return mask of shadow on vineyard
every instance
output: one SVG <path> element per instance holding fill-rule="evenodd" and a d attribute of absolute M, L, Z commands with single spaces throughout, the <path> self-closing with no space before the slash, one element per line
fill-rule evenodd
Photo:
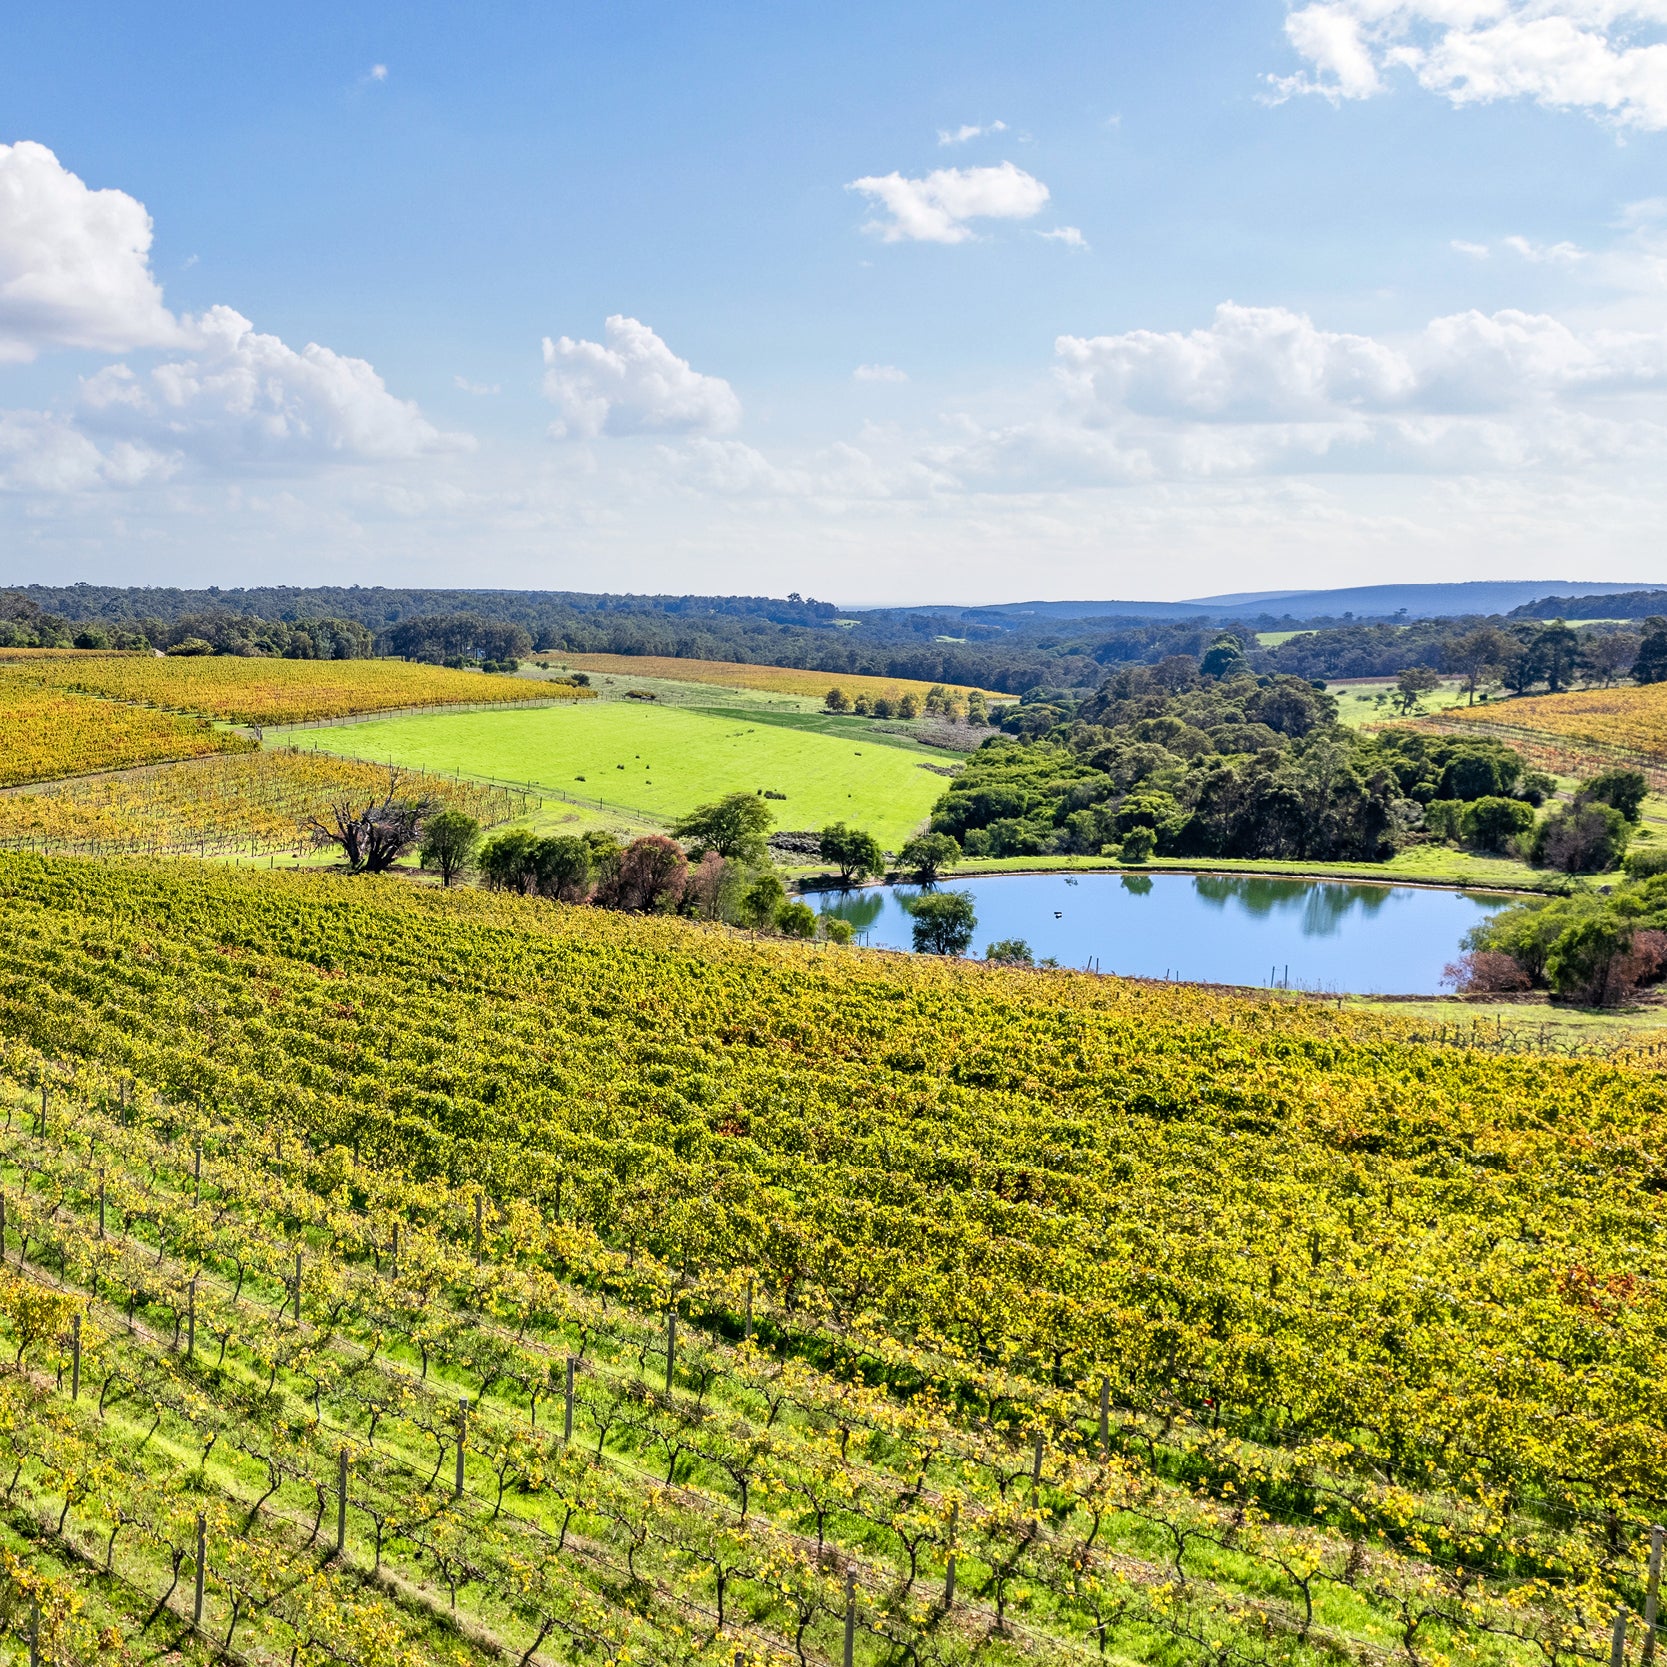
<path fill-rule="evenodd" d="M 479 892 L 12 855 L 0 858 L 0 1359 L 0 1553 L 19 1593 L 8 1623 L 56 1660 L 90 1660 L 122 1637 L 253 1661 L 624 1660 L 666 1662 L 1571 1662 L 1606 1658 L 1616 1606 L 1645 1608 L 1651 1531 L 1667 1491 L 1660 1258 L 1662 1078 L 1642 1052 L 1573 1061 L 1428 1044 L 1395 1018 L 1296 1000 L 893 958 Z"/>

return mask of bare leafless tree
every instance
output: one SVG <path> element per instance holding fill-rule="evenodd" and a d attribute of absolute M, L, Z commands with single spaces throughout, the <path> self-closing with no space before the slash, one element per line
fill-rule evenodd
<path fill-rule="evenodd" d="M 362 803 L 350 794 L 332 800 L 323 816 L 310 816 L 301 825 L 315 847 L 335 846 L 342 851 L 351 872 L 381 873 L 415 846 L 424 820 L 435 810 L 437 802 L 427 794 L 406 792 L 407 778 L 398 768 L 389 768 L 386 790 Z"/>

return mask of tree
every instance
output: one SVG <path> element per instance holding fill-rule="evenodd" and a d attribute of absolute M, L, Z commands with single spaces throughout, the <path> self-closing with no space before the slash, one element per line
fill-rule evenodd
<path fill-rule="evenodd" d="M 1157 843 L 1156 833 L 1149 827 L 1139 824 L 1131 828 L 1122 840 L 1119 852 L 1120 861 L 1134 865 L 1142 865 L 1150 861 Z"/>
<path fill-rule="evenodd" d="M 644 835 L 631 842 L 620 855 L 618 871 L 610 882 L 603 900 L 609 906 L 629 912 L 651 913 L 673 911 L 683 898 L 688 869 L 687 857 L 675 841 L 663 835 Z"/>
<path fill-rule="evenodd" d="M 1555 868 L 1570 873 L 1602 872 L 1614 868 L 1623 857 L 1631 829 L 1627 819 L 1610 805 L 1587 801 L 1553 813 L 1540 823 L 1535 835 L 1530 859 L 1538 866 Z"/>
<path fill-rule="evenodd" d="M 583 902 L 590 889 L 593 865 L 590 846 L 583 839 L 572 835 L 557 834 L 543 837 L 535 842 L 529 855 L 537 889 L 544 895 L 571 903 Z"/>
<path fill-rule="evenodd" d="M 1605 804 L 1620 812 L 1630 823 L 1637 823 L 1644 798 L 1648 792 L 1648 783 L 1641 771 L 1623 767 L 1615 767 L 1599 773 L 1580 786 L 1575 803 L 1594 802 Z"/>
<path fill-rule="evenodd" d="M 1249 670 L 1240 640 L 1229 632 L 1217 636 L 1200 661 L 1199 674 L 1204 677 L 1225 679 Z"/>
<path fill-rule="evenodd" d="M 985 959 L 992 964 L 1009 966 L 1030 967 L 1034 965 L 1033 954 L 1026 940 L 1011 937 L 987 945 Z"/>
<path fill-rule="evenodd" d="M 786 900 L 786 887 L 780 876 L 771 868 L 759 874 L 743 894 L 740 911 L 742 922 L 761 931 L 771 925 Z"/>
<path fill-rule="evenodd" d="M 822 860 L 833 864 L 839 869 L 841 886 L 848 888 L 859 878 L 882 875 L 884 871 L 884 855 L 876 839 L 869 833 L 840 822 L 823 827 L 819 837 L 819 853 Z"/>
<path fill-rule="evenodd" d="M 1403 715 L 1410 715 L 1417 706 L 1423 696 L 1439 688 L 1441 679 L 1438 672 L 1428 666 L 1415 666 L 1402 669 L 1396 680 L 1396 702 Z"/>
<path fill-rule="evenodd" d="M 913 920 L 912 933 L 915 952 L 957 957 L 964 953 L 971 942 L 976 923 L 974 904 L 971 893 L 958 891 L 931 892 L 916 898 L 909 907 Z"/>
<path fill-rule="evenodd" d="M 1551 693 L 1561 692 L 1573 677 L 1580 657 L 1580 643 L 1576 632 L 1559 619 L 1546 627 L 1534 638 L 1534 647 L 1544 679 Z"/>
<path fill-rule="evenodd" d="M 851 701 L 841 686 L 830 687 L 825 699 L 825 710 L 831 713 L 847 713 L 851 707 Z"/>
<path fill-rule="evenodd" d="M 1459 830 L 1466 843 L 1482 850 L 1504 852 L 1512 840 L 1533 826 L 1535 819 L 1533 808 L 1521 800 L 1488 795 L 1465 805 L 1458 819 Z"/>
<path fill-rule="evenodd" d="M 912 872 L 917 883 L 926 886 L 935 885 L 942 871 L 960 863 L 963 855 L 961 847 L 953 836 L 943 832 L 931 832 L 912 837 L 903 847 L 899 859 Z"/>
<path fill-rule="evenodd" d="M 698 859 L 710 850 L 723 858 L 752 862 L 763 860 L 773 817 L 770 807 L 757 795 L 737 791 L 718 801 L 699 806 L 674 824 L 673 833 L 679 838 L 690 842 L 692 852 Z"/>
<path fill-rule="evenodd" d="M 989 712 L 986 698 L 982 690 L 974 689 L 968 693 L 966 704 L 966 721 L 969 726 L 986 726 L 989 722 Z"/>
<path fill-rule="evenodd" d="M 480 842 L 481 830 L 477 820 L 461 810 L 445 809 L 432 814 L 423 825 L 419 859 L 422 867 L 439 872 L 443 886 L 449 887 L 456 875 L 467 870 L 473 861 Z"/>
<path fill-rule="evenodd" d="M 901 696 L 896 705 L 896 716 L 901 719 L 910 720 L 918 718 L 921 713 L 921 700 L 913 691 L 907 691 Z"/>
<path fill-rule="evenodd" d="M 1448 671 L 1458 676 L 1467 694 L 1469 704 L 1474 704 L 1479 685 L 1498 678 L 1500 668 L 1513 652 L 1514 643 L 1499 628 L 1483 626 L 1449 641 L 1443 648 L 1442 657 Z"/>
<path fill-rule="evenodd" d="M 1580 658 L 1580 669 L 1588 681 L 1604 688 L 1611 687 L 1634 666 L 1642 645 L 1642 638 L 1628 631 L 1615 630 L 1589 636 L 1585 641 Z"/>
<path fill-rule="evenodd" d="M 1608 918 L 1596 917 L 1578 921 L 1565 929 L 1553 944 L 1545 964 L 1546 981 L 1554 994 L 1595 1005 L 1608 1003 L 1631 988 L 1625 974 L 1634 935 L 1632 924 Z"/>
<path fill-rule="evenodd" d="M 1631 673 L 1632 678 L 1639 684 L 1667 683 L 1667 625 L 1658 620 L 1646 621 L 1646 628 Z M 1653 630 L 1649 628 L 1653 623 L 1657 628 Z"/>
<path fill-rule="evenodd" d="M 534 836 L 525 829 L 510 829 L 493 836 L 481 847 L 478 857 L 478 867 L 482 880 L 491 889 L 531 893 L 537 886 L 537 872 L 534 854 L 537 842 Z"/>
<path fill-rule="evenodd" d="M 343 852 L 350 872 L 382 873 L 416 844 L 423 823 L 435 808 L 429 795 L 401 796 L 407 777 L 395 767 L 389 771 L 386 788 L 379 798 L 374 795 L 362 805 L 346 794 L 330 802 L 324 817 L 310 816 L 302 824 L 315 847 L 336 846 Z"/>

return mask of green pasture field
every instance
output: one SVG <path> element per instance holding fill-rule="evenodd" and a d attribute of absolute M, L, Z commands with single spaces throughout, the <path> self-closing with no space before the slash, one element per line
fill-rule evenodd
<path fill-rule="evenodd" d="M 505 712 L 439 713 L 335 726 L 300 733 L 291 738 L 300 745 L 371 760 L 523 783 L 597 799 L 653 820 L 671 821 L 699 804 L 733 791 L 784 793 L 786 799 L 770 802 L 779 829 L 814 829 L 840 819 L 870 831 L 887 848 L 896 849 L 921 825 L 947 784 L 944 776 L 922 766 L 945 758 L 876 737 L 828 735 L 749 719 L 745 713 L 719 714 L 644 703 L 601 701 L 571 708 L 532 708 Z"/>
<path fill-rule="evenodd" d="M 1401 715 L 1390 699 L 1379 702 L 1379 695 L 1393 696 L 1395 686 L 1393 678 L 1346 684 L 1332 684 L 1328 690 L 1338 701 L 1339 721 L 1352 727 L 1361 727 L 1369 723 L 1382 722 Z M 1446 680 L 1435 690 L 1420 699 L 1413 716 L 1426 715 L 1465 703 L 1467 697 L 1458 680 Z"/>

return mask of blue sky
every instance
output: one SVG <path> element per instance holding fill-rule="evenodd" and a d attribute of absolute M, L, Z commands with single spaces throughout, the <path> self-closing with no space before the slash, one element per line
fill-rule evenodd
<path fill-rule="evenodd" d="M 1166 4 L 462 7 L 298 4 L 262 19 L 229 7 L 64 5 L 9 18 L 0 105 L 0 581 L 483 583 L 592 589 L 795 590 L 854 602 L 1183 595 L 1266 586 L 1477 577 L 1667 579 L 1659 554 L 1667 447 L 1667 4 L 1662 0 L 1172 0 Z"/>

